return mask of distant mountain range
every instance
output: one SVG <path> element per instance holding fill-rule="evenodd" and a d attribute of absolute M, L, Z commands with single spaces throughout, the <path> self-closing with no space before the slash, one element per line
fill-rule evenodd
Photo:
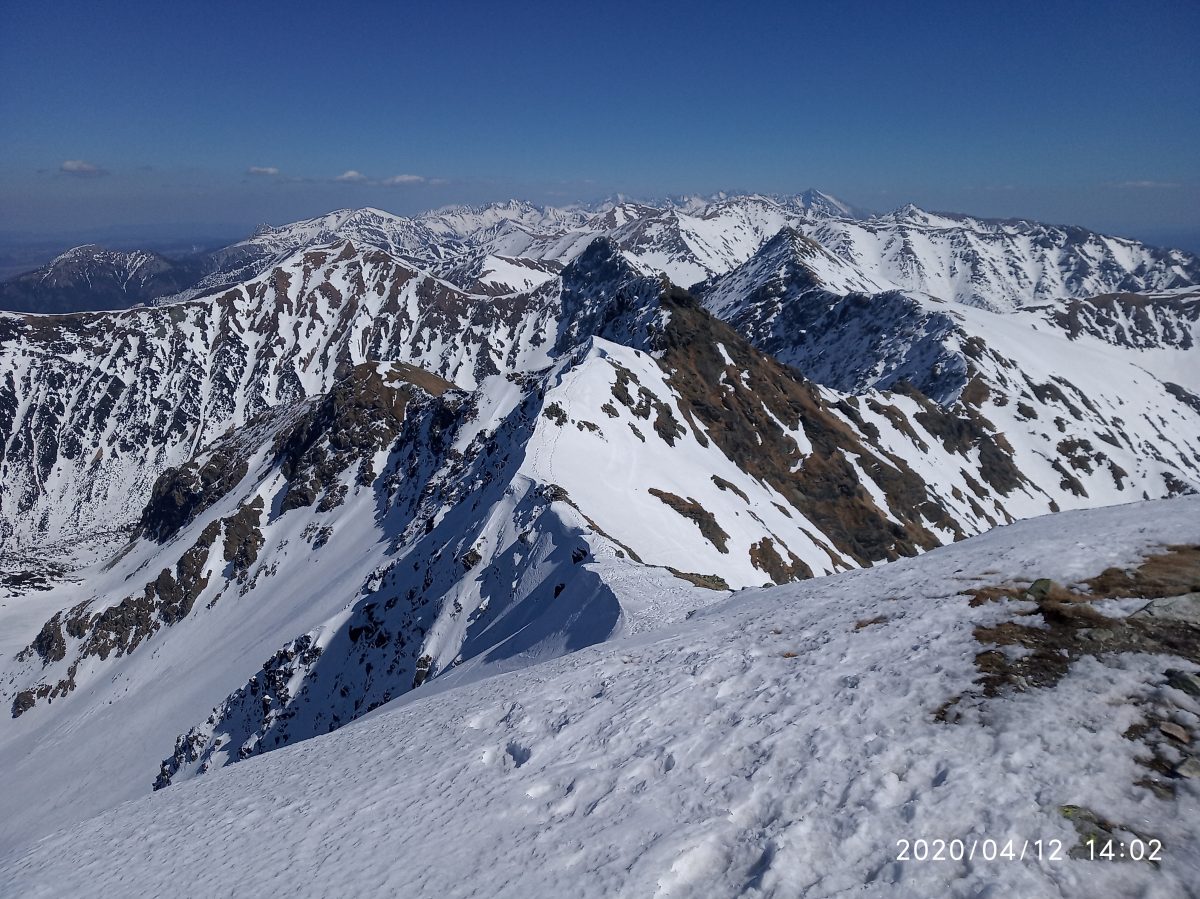
<path fill-rule="evenodd" d="M 151 251 L 112 251 L 95 245 L 83 245 L 64 252 L 42 268 L 0 282 L 0 310 L 52 314 L 125 308 L 184 290 L 194 285 L 212 267 L 206 257 L 190 257 L 179 262 Z"/>
<path fill-rule="evenodd" d="M 1047 226 L 1023 220 L 991 220 L 923 211 L 912 205 L 878 216 L 813 189 L 791 197 L 736 196 L 690 197 L 649 204 L 618 199 L 591 206 L 550 208 L 514 201 L 481 207 L 452 207 L 408 218 L 373 209 L 345 210 L 280 227 L 263 226 L 250 238 L 221 249 L 169 259 L 151 251 L 114 251 L 91 245 L 74 248 L 41 268 L 0 283 L 0 310 L 55 313 L 125 308 L 167 297 L 182 299 L 242 281 L 296 248 L 346 239 L 406 258 L 473 292 L 496 293 L 531 288 L 563 266 L 595 236 L 608 235 L 627 256 L 648 269 L 664 271 L 677 284 L 689 286 L 740 265 L 785 225 L 815 240 L 854 271 L 854 289 L 919 291 L 976 305 L 1008 308 L 1045 298 L 1187 286 L 1195 282 L 1200 263 L 1193 254 L 1147 247 L 1135 241 L 1108 237 L 1079 228 Z"/>

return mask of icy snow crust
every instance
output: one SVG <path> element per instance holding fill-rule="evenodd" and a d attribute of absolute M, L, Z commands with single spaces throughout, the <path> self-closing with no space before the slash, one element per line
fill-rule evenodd
<path fill-rule="evenodd" d="M 338 731 L 107 811 L 0 862 L 5 895 L 32 897 L 202 895 L 674 896 L 1187 896 L 1200 880 L 1200 792 L 1184 780 L 1173 804 L 1137 787 L 1136 744 L 1120 735 L 1137 717 L 1129 700 L 1165 691 L 1195 722 L 1200 705 L 1162 684 L 1162 669 L 1179 661 L 1136 655 L 1078 662 L 1057 687 L 962 704 L 967 713 L 957 725 L 934 722 L 934 710 L 973 684 L 974 627 L 1012 616 L 1003 603 L 971 608 L 960 590 L 1045 576 L 1067 584 L 1111 566 L 1127 566 L 1162 544 L 1200 541 L 1200 498 L 1182 498 L 1024 521 L 913 559 L 800 584 L 744 591 L 683 621 L 482 681 L 454 673 Z M 897 839 L 1054 839 L 1073 847 L 1078 836 L 1057 807 L 1074 803 L 1164 841 L 1163 864 L 1056 861 L 897 862 Z"/>

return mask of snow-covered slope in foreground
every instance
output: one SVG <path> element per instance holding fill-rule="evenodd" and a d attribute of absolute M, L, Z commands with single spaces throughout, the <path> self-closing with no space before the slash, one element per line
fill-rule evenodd
<path fill-rule="evenodd" d="M 1200 538 L 1200 498 L 1185 498 L 1027 520 L 912 559 L 799 584 L 744 591 L 667 629 L 609 642 L 521 671 L 471 683 L 469 670 L 442 678 L 345 728 L 131 802 L 38 843 L 23 857 L 0 860 L 0 881 L 7 896 L 279 895 L 570 896 L 1187 896 L 1200 880 L 1200 792 L 1196 780 L 1164 774 L 1194 748 L 1200 725 L 1195 641 L 1188 625 L 1138 614 L 1146 599 L 1112 599 L 1143 559 L 1168 547 L 1193 555 L 1173 569 L 1186 590 Z M 1026 860 L 898 862 L 898 840 L 1013 841 Z M 1161 840 L 1161 862 L 1093 862 L 1069 857 L 1085 831 Z M 1085 600 L 972 599 L 972 592 L 1045 578 L 1097 598 Z M 1033 859 L 1035 839 L 1058 860 Z M 1172 656 L 1152 635 L 1171 635 Z"/>

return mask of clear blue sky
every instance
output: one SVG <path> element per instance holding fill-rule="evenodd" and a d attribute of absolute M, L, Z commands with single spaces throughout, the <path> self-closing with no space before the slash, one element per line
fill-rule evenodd
<path fill-rule="evenodd" d="M 646 196 L 727 189 L 785 193 L 814 186 L 875 209 L 912 201 L 929 208 L 1074 222 L 1137 236 L 1200 231 L 1200 2 L 771 2 L 418 3 L 0 2 L 0 231 L 49 231 L 131 225 L 277 222 L 349 205 L 376 205 L 398 212 L 516 195 L 544 203 L 592 199 L 616 192 Z"/>

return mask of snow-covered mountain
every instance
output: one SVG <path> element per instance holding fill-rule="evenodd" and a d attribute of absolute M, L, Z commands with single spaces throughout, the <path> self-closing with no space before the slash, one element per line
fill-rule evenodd
<path fill-rule="evenodd" d="M 0 461 L 6 487 L 0 494 L 0 527 L 11 550 L 79 540 L 105 523 L 118 527 L 134 520 L 159 472 L 190 459 L 205 444 L 271 407 L 325 392 L 355 365 L 376 360 L 405 361 L 471 390 L 490 375 L 543 369 L 587 333 L 562 303 L 588 265 L 575 263 L 527 291 L 488 297 L 470 294 L 389 253 L 346 243 L 294 251 L 266 273 L 208 298 L 99 316 L 0 318 L 0 428 L 6 436 Z M 963 404 L 986 404 L 989 425 L 1001 417 L 1007 444 L 1022 448 L 1030 431 L 1040 435 L 1027 466 L 1127 472 L 1103 489 L 1074 471 L 1040 477 L 1037 483 L 1067 481 L 1072 495 L 1122 497 L 1132 478 L 1134 495 L 1158 496 L 1195 482 L 1195 380 L 1167 378 L 1190 361 L 1197 306 L 1189 294 L 1143 301 L 1126 322 L 1080 310 L 1124 309 L 1137 300 L 1101 300 L 1002 315 L 896 291 L 873 295 L 840 292 L 870 283 L 812 241 L 786 228 L 742 266 L 702 288 L 707 305 L 757 345 L 822 385 L 850 394 L 909 382 L 942 405 L 957 401 L 972 382 Z M 611 283 L 589 288 L 610 301 L 637 278 L 626 251 L 609 262 Z M 620 317 L 625 307 L 597 299 L 606 316 Z M 1080 441 L 1093 447 L 1078 461 Z"/>
<path fill-rule="evenodd" d="M 1005 895 L 1188 896 L 1200 876 L 1199 795 L 1187 760 L 1200 726 L 1200 667 L 1186 617 L 1196 595 L 1168 598 L 1194 584 L 1196 557 L 1180 551 L 1200 542 L 1200 499 L 1188 498 L 1024 521 L 914 559 L 804 583 L 740 593 L 649 632 L 628 634 L 530 668 L 490 677 L 468 665 L 340 730 L 121 805 L 0 860 L 6 891 L 27 897 L 189 894 L 588 896 L 864 896 Z M 1088 860 L 1112 839 L 1127 852 L 1125 861 Z M 650 580 L 625 586 L 656 599 Z M 610 561 L 588 560 L 582 568 L 601 571 Z"/>
<path fill-rule="evenodd" d="M 910 204 L 894 212 L 864 221 L 830 218 L 817 223 L 805 233 L 829 250 L 891 285 L 974 306 L 1004 311 L 1041 302 L 1127 291 L 1151 291 L 1196 285 L 1200 271 L 1200 260 L 1184 251 L 1152 248 L 1134 241 L 1101 235 L 1081 228 L 1050 226 L 1028 221 L 999 221 L 927 212 Z"/>
<path fill-rule="evenodd" d="M 175 261 L 151 251 L 116 251 L 93 245 L 84 245 L 68 250 L 41 268 L 0 283 L 0 310 L 54 314 L 82 311 L 125 308 L 188 288 L 204 275 L 210 266 L 208 260 L 199 256 Z"/>
<path fill-rule="evenodd" d="M 1005 314 L 900 291 L 872 294 L 844 291 L 849 280 L 819 245 L 793 231 L 783 231 L 742 266 L 700 288 L 704 304 L 759 347 L 819 383 L 854 394 L 873 389 L 906 390 L 911 386 L 949 410 L 973 410 L 1007 438 L 1006 452 L 1022 472 L 1040 471 L 1039 483 L 1061 475 L 1061 485 L 1080 497 L 1156 496 L 1194 489 L 1200 478 L 1197 448 L 1200 369 L 1193 347 L 1200 332 L 1200 304 L 1193 289 L 1166 295 L 1122 295 L 1070 300 Z"/>
<path fill-rule="evenodd" d="M 1027 221 L 996 221 L 927 212 L 910 205 L 887 215 L 863 217 L 862 212 L 830 196 L 811 191 L 795 197 L 727 196 L 662 204 L 623 202 L 607 204 L 591 213 L 520 208 L 497 218 L 499 225 L 489 231 L 462 228 L 444 233 L 466 242 L 468 256 L 496 254 L 567 263 L 595 235 L 605 233 L 633 260 L 650 272 L 663 272 L 683 287 L 725 273 L 745 262 L 785 226 L 796 229 L 845 263 L 845 273 L 865 284 L 844 289 L 910 290 L 965 304 L 1004 311 L 1042 302 L 1120 292 L 1158 291 L 1195 285 L 1200 278 L 1200 260 L 1184 251 L 1149 248 L 1135 241 L 1101 235 L 1080 228 L 1049 226 Z"/>
<path fill-rule="evenodd" d="M 732 197 L 553 211 L 515 202 L 404 218 L 373 210 L 345 211 L 261 233 L 228 250 L 203 281 L 150 307 L 62 316 L 0 315 L 0 692 L 11 716 L 0 720 L 1 791 L 19 814 L 0 816 L 0 854 L 148 790 L 216 776 L 218 769 L 337 729 L 388 703 L 673 626 L 736 590 L 833 575 L 913 556 L 1026 517 L 1200 491 L 1200 315 L 1194 259 L 1034 225 L 964 222 L 910 212 L 861 220 L 831 197 Z M 906 277 L 862 234 L 902 233 L 928 251 Z M 933 274 L 948 254 L 975 274 L 954 283 Z M 1058 272 L 1027 286 L 1018 272 L 1035 256 Z M 983 263 L 1007 240 L 1009 268 Z M 1086 258 L 1086 277 L 1067 265 Z"/>
<path fill-rule="evenodd" d="M 1135 241 L 1101 235 L 1080 228 L 1049 226 L 1022 220 L 999 221 L 925 211 L 911 205 L 879 216 L 816 190 L 792 196 L 725 195 L 642 202 L 619 197 L 589 206 L 543 207 L 515 200 L 478 207 L 450 207 L 407 218 L 372 208 L 342 210 L 282 226 L 263 226 L 250 238 L 214 252 L 179 262 L 157 261 L 172 272 L 138 285 L 134 301 L 121 292 L 105 300 L 112 309 L 154 299 L 178 301 L 211 294 L 263 273 L 299 249 L 349 240 L 358 247 L 379 249 L 445 278 L 465 290 L 495 295 L 530 290 L 571 261 L 598 236 L 606 236 L 648 273 L 664 273 L 682 287 L 725 274 L 744 263 L 784 227 L 800 231 L 844 263 L 861 290 L 902 289 L 1003 312 L 1033 304 L 1112 293 L 1173 290 L 1200 281 L 1200 261 L 1190 253 L 1151 248 Z M 0 293 L 0 308 L 36 311 L 72 311 L 83 308 L 74 298 L 105 278 L 62 265 L 53 280 L 43 271 L 12 280 Z M 130 279 L 117 274 L 109 277 L 122 285 Z M 109 252 L 92 248 L 98 258 Z"/>

